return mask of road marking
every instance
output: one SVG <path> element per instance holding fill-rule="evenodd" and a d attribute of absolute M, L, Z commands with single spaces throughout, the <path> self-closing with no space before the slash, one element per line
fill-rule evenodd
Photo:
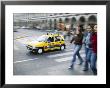
<path fill-rule="evenodd" d="M 65 52 L 67 53 L 56 54 L 47 56 L 48 58 L 52 58 L 61 56 L 68 55 L 72 54 L 74 52 Z"/>
<path fill-rule="evenodd" d="M 70 48 L 72 49 L 67 49 L 69 48 L 65 49 L 65 51 L 73 51 L 75 49 Z M 85 49 L 82 48 L 79 52 L 83 51 Z"/>
<path fill-rule="evenodd" d="M 28 61 L 37 60 L 39 58 L 33 58 L 35 59 L 30 59 L 17 61 L 13 62 L 16 63 L 27 62 Z"/>
<path fill-rule="evenodd" d="M 49 58 L 53 58 L 66 55 L 72 55 L 74 53 L 72 52 L 66 52 L 64 53 L 57 54 L 46 56 Z M 84 53 L 84 51 L 80 51 L 80 54 Z"/>
<path fill-rule="evenodd" d="M 65 49 L 65 51 L 72 51 L 74 49 Z"/>
<path fill-rule="evenodd" d="M 54 60 L 57 62 L 61 62 L 65 61 L 72 60 L 72 56 L 69 57 L 57 59 Z"/>
<path fill-rule="evenodd" d="M 57 62 L 62 62 L 70 60 L 72 60 L 72 56 L 69 56 L 69 57 L 57 59 L 54 60 Z M 85 56 L 85 54 L 81 54 L 81 57 L 84 58 Z M 78 57 L 75 58 L 78 59 Z"/>

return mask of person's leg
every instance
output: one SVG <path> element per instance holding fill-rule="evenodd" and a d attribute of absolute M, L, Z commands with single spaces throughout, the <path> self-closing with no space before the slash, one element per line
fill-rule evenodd
<path fill-rule="evenodd" d="M 87 62 L 90 63 L 90 59 L 92 54 L 92 49 L 88 49 L 87 58 Z"/>
<path fill-rule="evenodd" d="M 87 71 L 88 69 L 88 62 L 87 58 L 88 50 L 89 50 L 86 46 L 85 49 L 85 60 L 84 67 L 83 71 Z"/>
<path fill-rule="evenodd" d="M 76 55 L 78 51 L 79 47 L 76 45 L 75 44 L 73 54 L 73 58 L 71 62 L 71 64 L 69 68 L 73 68 L 74 67 L 74 63 L 76 60 Z"/>
<path fill-rule="evenodd" d="M 92 52 L 92 50 L 88 48 L 88 51 L 86 57 L 86 62 L 84 71 L 87 71 L 89 67 L 90 60 Z"/>
<path fill-rule="evenodd" d="M 81 49 L 82 45 L 78 45 L 78 48 L 77 55 L 80 62 L 79 64 L 80 66 L 83 62 L 83 60 L 79 52 Z"/>
<path fill-rule="evenodd" d="M 92 70 L 94 75 L 97 75 L 97 71 L 96 64 L 97 58 L 97 54 L 92 52 L 91 58 L 90 61 L 90 66 Z"/>

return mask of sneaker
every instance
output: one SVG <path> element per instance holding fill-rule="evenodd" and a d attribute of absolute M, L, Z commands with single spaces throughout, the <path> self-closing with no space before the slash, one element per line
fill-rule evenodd
<path fill-rule="evenodd" d="M 67 68 L 69 69 L 73 69 L 73 66 L 72 65 Z"/>
<path fill-rule="evenodd" d="M 68 69 L 74 69 L 72 67 L 68 67 Z"/>

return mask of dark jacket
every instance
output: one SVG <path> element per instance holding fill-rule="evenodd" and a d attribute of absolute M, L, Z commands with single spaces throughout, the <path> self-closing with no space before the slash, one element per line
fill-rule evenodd
<path fill-rule="evenodd" d="M 74 44 L 81 45 L 82 45 L 83 35 L 81 32 L 80 34 L 76 34 L 72 39 L 70 42 L 71 44 L 74 40 Z"/>
<path fill-rule="evenodd" d="M 91 47 L 94 53 L 97 53 L 97 33 L 93 33 L 91 36 Z"/>

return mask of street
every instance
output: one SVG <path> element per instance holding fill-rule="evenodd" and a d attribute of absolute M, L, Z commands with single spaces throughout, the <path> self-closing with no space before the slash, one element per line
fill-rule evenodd
<path fill-rule="evenodd" d="M 42 54 L 34 54 L 29 52 L 26 47 L 25 44 L 31 40 L 33 40 L 35 38 L 47 33 L 47 32 L 42 30 L 28 29 L 18 29 L 17 32 L 14 32 L 14 50 L 13 67 L 13 74 L 16 75 L 93 75 L 91 70 L 89 70 L 85 72 L 82 70 L 84 66 L 83 67 L 84 63 L 82 65 L 78 65 L 79 62 L 78 57 L 75 64 L 75 68 L 72 70 L 68 69 L 68 68 L 71 63 L 73 51 L 73 48 L 74 44 L 70 44 L 68 40 L 65 40 L 66 44 L 66 49 L 63 51 L 57 50 L 53 51 L 45 52 Z M 83 46 L 80 52 L 81 55 L 84 60 L 85 56 L 84 48 Z"/>

